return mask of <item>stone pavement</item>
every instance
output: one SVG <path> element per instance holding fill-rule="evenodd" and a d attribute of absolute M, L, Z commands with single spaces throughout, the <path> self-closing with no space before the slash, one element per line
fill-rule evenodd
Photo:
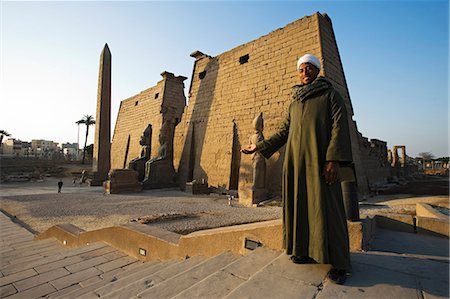
<path fill-rule="evenodd" d="M 449 274 L 448 239 L 383 230 L 378 231 L 372 245 L 373 251 L 352 253 L 353 272 L 344 286 L 336 285 L 325 279 L 330 265 L 295 265 L 283 253 L 259 247 L 247 256 L 239 256 L 227 252 L 211 258 L 196 256 L 184 260 L 156 261 L 143 263 L 129 257 L 102 243 L 91 244 L 70 250 L 54 240 L 32 241 L 33 235 L 0 213 L 0 298 L 7 298 L 144 298 L 397 298 L 449 298 Z"/>

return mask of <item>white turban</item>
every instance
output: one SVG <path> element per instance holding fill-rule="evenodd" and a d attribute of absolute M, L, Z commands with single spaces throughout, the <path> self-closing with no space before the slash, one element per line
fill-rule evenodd
<path fill-rule="evenodd" d="M 305 54 L 304 56 L 300 57 L 297 63 L 297 70 L 298 70 L 301 64 L 304 63 L 310 63 L 317 67 L 320 71 L 321 68 L 321 64 L 318 58 L 315 56 L 311 54 Z"/>

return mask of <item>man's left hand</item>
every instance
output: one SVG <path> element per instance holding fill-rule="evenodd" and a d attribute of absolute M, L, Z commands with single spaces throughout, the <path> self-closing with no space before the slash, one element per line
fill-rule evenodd
<path fill-rule="evenodd" d="M 339 167 L 339 163 L 335 161 L 327 161 L 325 164 L 323 171 L 323 175 L 327 184 L 332 184 L 338 181 Z"/>

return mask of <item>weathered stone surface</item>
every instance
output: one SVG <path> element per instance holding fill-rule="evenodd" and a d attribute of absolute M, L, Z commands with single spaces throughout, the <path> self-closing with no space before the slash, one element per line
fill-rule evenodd
<path fill-rule="evenodd" d="M 98 86 L 97 105 L 95 131 L 93 157 L 92 172 L 93 170 L 93 179 L 90 184 L 93 186 L 102 186 L 103 181 L 107 180 L 109 169 L 110 171 L 110 153 L 111 131 L 111 53 L 107 44 L 106 44 L 101 54 L 100 59 Z"/>
<path fill-rule="evenodd" d="M 6 276 L 0 278 L 0 286 L 2 286 L 18 281 L 34 276 L 38 274 L 34 269 L 29 269 L 21 271 L 20 271 L 10 275 L 6 275 Z"/>
<path fill-rule="evenodd" d="M 86 294 L 86 298 L 97 296 L 95 297 L 101 296 L 113 298 L 130 298 L 134 295 L 159 282 L 164 281 L 155 274 L 164 269 L 169 269 L 177 265 L 177 262 L 172 261 L 170 262 L 160 263 L 152 265 L 138 272 L 129 275 L 124 277 L 118 277 L 117 276 L 118 280 L 113 280 L 111 284 L 106 285 Z"/>
<path fill-rule="evenodd" d="M 432 234 L 434 235 L 443 236 L 449 238 L 450 234 L 449 232 L 450 230 L 449 220 L 447 219 L 434 218 L 422 217 L 416 217 L 417 231 L 420 233 Z"/>
<path fill-rule="evenodd" d="M 280 251 L 274 251 L 261 248 L 257 248 L 247 256 L 239 259 L 219 271 L 208 277 L 177 295 L 173 298 L 179 299 L 184 298 L 223 298 L 233 290 L 246 281 L 254 274 L 273 260 L 280 255 Z"/>
<path fill-rule="evenodd" d="M 136 259 L 127 256 L 99 265 L 100 266 L 95 267 L 103 272 L 107 272 L 112 270 L 118 268 L 125 266 L 134 262 L 135 260 Z"/>
<path fill-rule="evenodd" d="M 12 284 L 8 284 L 8 285 L 0 287 L 0 295 L 3 297 L 5 297 L 16 293 L 17 291 L 13 285 Z"/>
<path fill-rule="evenodd" d="M 164 78 L 154 86 L 145 90 L 140 93 L 122 101 L 120 106 L 113 138 L 111 145 L 111 168 L 126 168 L 132 159 L 139 156 L 142 149 L 140 142 L 140 137 L 150 123 L 152 127 L 151 142 L 151 157 L 155 157 L 158 153 L 159 135 L 164 119 L 173 119 L 175 123 L 179 122 L 183 113 L 186 102 L 186 98 L 184 94 L 184 81 L 187 77 L 179 76 L 175 76 L 168 72 L 164 72 L 160 75 Z"/>
<path fill-rule="evenodd" d="M 248 206 L 252 206 L 261 202 L 267 199 L 266 176 L 266 159 L 260 152 L 256 152 L 252 154 L 252 182 L 250 185 L 245 183 L 245 181 L 241 179 L 239 186 L 239 203 Z M 260 141 L 264 140 L 263 130 L 264 128 L 264 120 L 261 112 L 252 122 L 254 131 L 254 133 L 249 139 L 249 144 L 255 144 Z"/>
<path fill-rule="evenodd" d="M 296 61 L 302 54 L 311 53 L 320 58 L 323 65 L 322 74 L 329 77 L 345 100 L 350 116 L 354 115 L 330 19 L 325 15 L 318 13 L 296 21 L 255 40 L 213 57 L 197 52 L 193 55 L 195 62 L 191 86 L 189 92 L 189 105 L 175 134 L 174 155 L 175 165 L 179 165 L 178 171 L 181 185 L 190 180 L 189 175 L 193 173 L 192 179 L 207 178 L 210 186 L 230 188 L 233 181 L 233 153 L 236 136 L 238 144 L 245 145 L 253 131 L 252 122 L 254 116 L 262 112 L 266 121 L 264 135 L 269 136 L 276 132 L 289 106 L 291 87 L 297 83 Z M 267 161 L 267 188 L 270 193 L 280 194 L 283 149 Z M 366 182 L 359 157 L 358 135 L 354 121 L 349 117 L 352 134 L 352 146 L 359 185 L 363 186 Z M 251 156 L 241 155 L 239 167 L 239 183 L 251 185 L 253 180 Z M 233 124 L 237 125 L 237 134 L 233 134 Z"/>
<path fill-rule="evenodd" d="M 255 275 L 254 277 L 233 291 L 224 298 L 230 299 L 234 298 L 238 299 L 245 298 L 251 299 L 264 298 L 314 298 L 318 290 L 317 286 L 305 284 L 286 276 L 275 273 L 268 273 L 263 270 Z M 314 274 L 314 272 L 308 271 L 308 274 Z M 292 262 L 290 266 L 293 266 Z"/>
<path fill-rule="evenodd" d="M 181 291 L 198 282 L 237 259 L 237 256 L 229 253 L 225 253 L 209 259 L 185 272 L 180 271 L 180 274 L 162 282 L 155 286 L 146 290 L 139 294 L 140 297 L 145 298 L 170 298 L 181 292 Z"/>
<path fill-rule="evenodd" d="M 13 299 L 20 298 L 20 299 L 27 298 L 38 298 L 43 297 L 48 294 L 55 292 L 56 290 L 51 284 L 47 283 L 45 283 L 29 289 L 19 293 L 17 293 L 7 298 Z"/>
<path fill-rule="evenodd" d="M 104 182 L 103 186 L 105 193 L 112 194 L 124 193 L 129 192 L 142 192 L 142 185 L 138 179 L 138 173 L 131 169 L 111 169 L 108 175 L 108 180 Z"/>
<path fill-rule="evenodd" d="M 189 193 L 190 194 L 209 194 L 210 192 L 210 190 L 206 181 L 195 181 L 195 180 L 191 182 L 187 182 L 185 188 L 185 192 Z"/>
<path fill-rule="evenodd" d="M 45 283 L 51 280 L 59 278 L 70 274 L 71 273 L 64 268 L 62 267 L 55 269 L 23 280 L 14 283 L 14 284 L 18 291 L 22 292 L 22 291 Z"/>
<path fill-rule="evenodd" d="M 145 176 L 145 166 L 146 162 L 150 159 L 151 155 L 151 146 L 152 130 L 152 126 L 150 123 L 145 130 L 140 138 L 139 144 L 142 146 L 140 156 L 134 159 L 129 162 L 128 168 L 134 170 L 138 173 L 138 179 L 141 183 Z"/>
<path fill-rule="evenodd" d="M 447 220 L 448 222 L 448 216 L 439 212 L 438 210 L 433 208 L 431 205 L 424 203 L 416 203 L 416 216 L 423 217 L 437 218 L 438 219 Z"/>
<path fill-rule="evenodd" d="M 100 275 L 102 271 L 95 268 L 90 268 L 85 270 L 68 275 L 51 281 L 49 282 L 58 290 L 60 290 L 69 286 L 73 284 L 75 284 L 92 277 Z"/>

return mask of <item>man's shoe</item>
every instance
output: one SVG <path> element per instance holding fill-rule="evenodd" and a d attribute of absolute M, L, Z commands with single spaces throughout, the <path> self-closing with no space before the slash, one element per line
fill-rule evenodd
<path fill-rule="evenodd" d="M 291 261 L 294 263 L 299 264 L 312 264 L 317 263 L 316 261 L 311 258 L 307 256 L 302 256 L 300 257 L 292 255 L 291 257 Z"/>
<path fill-rule="evenodd" d="M 337 284 L 342 285 L 345 283 L 348 273 L 346 270 L 332 268 L 327 275 L 327 278 L 331 280 L 333 282 Z"/>

